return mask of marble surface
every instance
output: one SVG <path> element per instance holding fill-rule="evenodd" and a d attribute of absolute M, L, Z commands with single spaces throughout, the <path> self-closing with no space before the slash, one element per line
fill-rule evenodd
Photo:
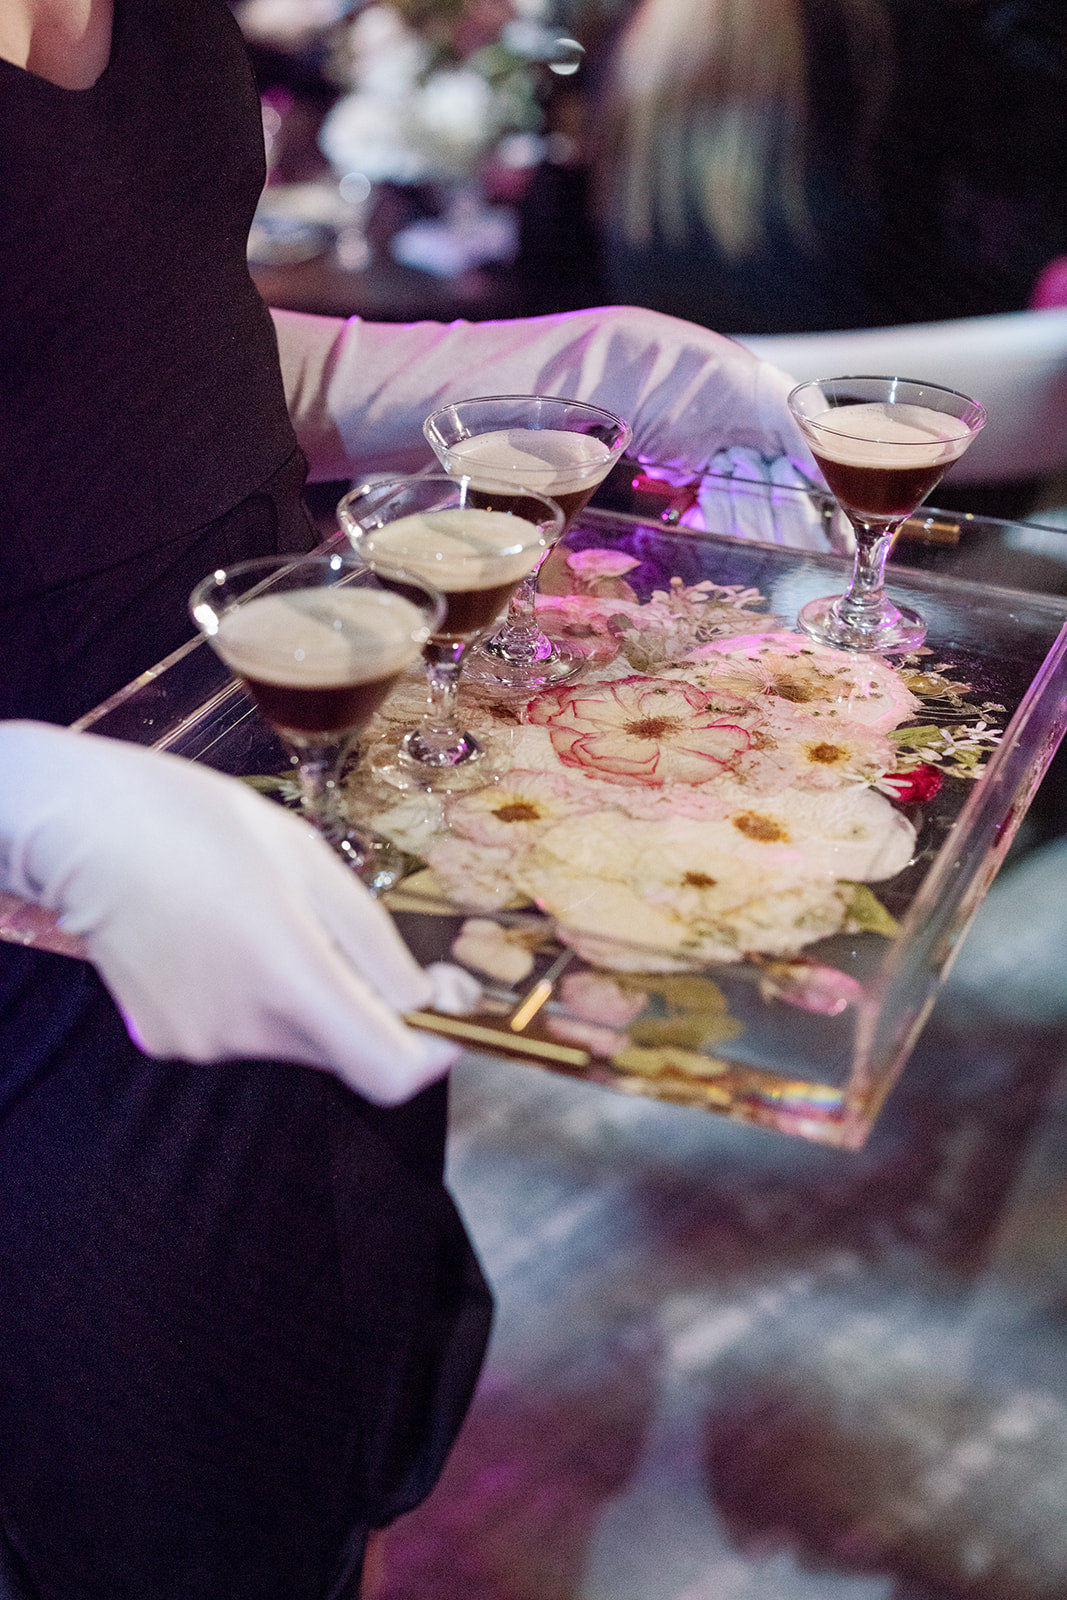
<path fill-rule="evenodd" d="M 533 1068 L 468 1056 L 454 1074 L 450 1178 L 496 1289 L 499 1316 L 475 1405 L 438 1490 L 386 1536 L 379 1595 L 394 1600 L 1067 1600 L 1067 842 L 1054 840 L 1000 875 L 912 1058 L 863 1151 L 850 1154 L 564 1080 Z"/>

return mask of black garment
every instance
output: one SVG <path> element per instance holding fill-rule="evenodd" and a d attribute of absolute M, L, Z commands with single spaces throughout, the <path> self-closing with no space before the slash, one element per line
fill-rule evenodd
<path fill-rule="evenodd" d="M 1067 20 L 1060 0 L 886 0 L 892 36 L 885 53 L 871 60 L 869 35 L 849 32 L 841 0 L 801 0 L 806 29 L 811 115 L 805 144 L 811 236 L 802 242 L 789 230 L 778 194 L 765 195 L 765 237 L 752 253 L 737 261 L 725 258 L 690 201 L 688 239 L 675 243 L 659 233 L 646 247 L 629 243 L 620 225 L 607 226 L 600 239 L 604 294 L 610 299 L 645 305 L 730 334 L 775 334 L 885 326 L 1025 309 L 1038 273 L 1049 259 L 1067 250 Z M 871 94 L 887 97 L 879 110 Z"/>
<path fill-rule="evenodd" d="M 90 967 L 7 945 L 0 948 L 0 1517 L 14 1577 L 35 1600 L 343 1600 L 354 1594 L 367 1527 L 386 1522 L 428 1493 L 468 1402 L 488 1332 L 489 1296 L 443 1179 L 446 1088 L 439 1084 L 393 1112 L 372 1107 L 325 1075 L 282 1064 L 234 1063 L 215 1068 L 146 1061 L 130 1043 L 118 1014 Z M 286 417 L 271 324 L 244 266 L 244 236 L 263 177 L 259 106 L 240 35 L 222 0 L 117 0 L 112 62 L 94 89 L 71 93 L 0 62 L 0 677 L 3 714 L 71 719 L 191 635 L 186 596 L 206 570 L 244 556 L 307 547 L 313 537 L 299 500 L 304 468 Z"/>
<path fill-rule="evenodd" d="M 0 490 L 5 538 L 17 545 L 27 589 L 58 572 L 68 581 L 158 546 L 227 512 L 277 471 L 293 449 L 269 316 L 246 270 L 245 240 L 265 174 L 258 96 L 242 42 L 222 0 L 117 0 L 111 62 L 94 88 L 68 92 L 0 61 L 0 434 Z"/>

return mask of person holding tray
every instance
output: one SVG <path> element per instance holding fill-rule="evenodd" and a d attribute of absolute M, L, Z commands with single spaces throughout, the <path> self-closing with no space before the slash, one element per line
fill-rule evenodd
<path fill-rule="evenodd" d="M 186 597 L 204 573 L 248 556 L 310 549 L 315 537 L 300 500 L 307 459 L 320 479 L 423 463 L 422 418 L 445 401 L 476 391 L 572 393 L 628 417 L 640 453 L 697 473 L 729 444 L 766 459 L 807 456 L 785 408 L 786 379 L 717 335 L 641 311 L 615 308 L 526 322 L 393 328 L 282 315 L 272 323 L 247 274 L 244 243 L 265 173 L 259 100 L 238 29 L 223 0 L 7 0 L 0 18 L 0 605 L 0 888 L 50 906 L 90 961 L 5 944 L 0 967 L 0 1595 L 40 1600 L 353 1600 L 367 1538 L 431 1489 L 472 1394 L 488 1331 L 490 1296 L 443 1179 L 448 1045 L 407 1032 L 398 1017 L 413 1006 L 470 1004 L 469 981 L 450 967 L 423 972 L 401 946 L 385 913 L 301 823 L 234 781 L 165 755 L 56 727 L 73 720 L 190 637 Z"/>

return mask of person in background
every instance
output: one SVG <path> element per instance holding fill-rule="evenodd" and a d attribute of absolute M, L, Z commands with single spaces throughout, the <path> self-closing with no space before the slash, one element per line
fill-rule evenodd
<path fill-rule="evenodd" d="M 1067 20 L 1054 0 L 689 0 L 639 0 L 592 76 L 592 201 L 605 292 L 734 334 L 775 334 L 894 325 L 1024 309 L 1041 267 L 1067 247 Z"/>
<path fill-rule="evenodd" d="M 641 453 L 698 472 L 728 443 L 774 458 L 804 452 L 783 403 L 789 381 L 719 335 L 646 311 L 612 308 L 527 322 L 396 328 L 269 313 L 249 279 L 244 245 L 265 174 L 260 101 L 239 31 L 224 0 L 7 0 L 0 18 L 0 686 L 0 889 L 48 906 L 90 960 L 6 943 L 0 964 L 0 1594 L 27 1600 L 354 1600 L 367 1538 L 431 1489 L 472 1394 L 489 1327 L 490 1295 L 443 1179 L 449 1046 L 408 1033 L 399 1017 L 413 1006 L 470 1004 L 471 984 L 452 968 L 419 969 L 379 908 L 301 823 L 225 776 L 63 727 L 191 636 L 186 596 L 203 573 L 249 555 L 308 550 L 316 538 L 301 500 L 308 465 L 321 480 L 423 464 L 422 417 L 463 393 L 544 390 L 593 399 L 628 417 Z"/>

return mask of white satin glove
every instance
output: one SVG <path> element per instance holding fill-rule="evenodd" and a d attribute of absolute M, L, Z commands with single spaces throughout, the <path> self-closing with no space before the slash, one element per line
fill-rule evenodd
<path fill-rule="evenodd" d="M 836 548 L 832 533 L 834 520 L 823 501 L 808 494 L 822 474 L 804 474 L 788 456 L 769 457 L 749 448 L 734 446 L 716 453 L 709 476 L 702 480 L 698 496 L 702 525 L 708 531 L 766 543 L 824 552 Z"/>
<path fill-rule="evenodd" d="M 793 381 L 733 340 L 677 318 L 639 308 L 614 306 L 550 316 L 472 323 L 382 324 L 273 311 L 288 407 L 314 480 L 345 479 L 372 471 L 411 472 L 432 459 L 421 430 L 425 417 L 440 406 L 468 396 L 538 392 L 584 399 L 624 417 L 634 430 L 633 454 L 641 460 L 694 475 L 709 470 L 718 451 L 738 445 L 771 457 L 791 456 L 802 469 L 815 472 L 813 459 L 785 403 Z"/>
<path fill-rule="evenodd" d="M 422 970 L 405 947 L 390 917 L 309 826 L 239 782 L 182 759 L 113 740 L 33 722 L 0 722 L 0 889 L 57 911 L 64 934 L 79 936 L 138 1044 L 150 1055 L 205 1063 L 243 1058 L 277 1059 L 329 1070 L 370 1100 L 395 1105 L 444 1073 L 459 1052 L 452 1043 L 405 1028 L 397 1013 L 428 1007 L 459 1013 L 475 1005 L 479 986 L 462 970 L 442 963 Z"/>

